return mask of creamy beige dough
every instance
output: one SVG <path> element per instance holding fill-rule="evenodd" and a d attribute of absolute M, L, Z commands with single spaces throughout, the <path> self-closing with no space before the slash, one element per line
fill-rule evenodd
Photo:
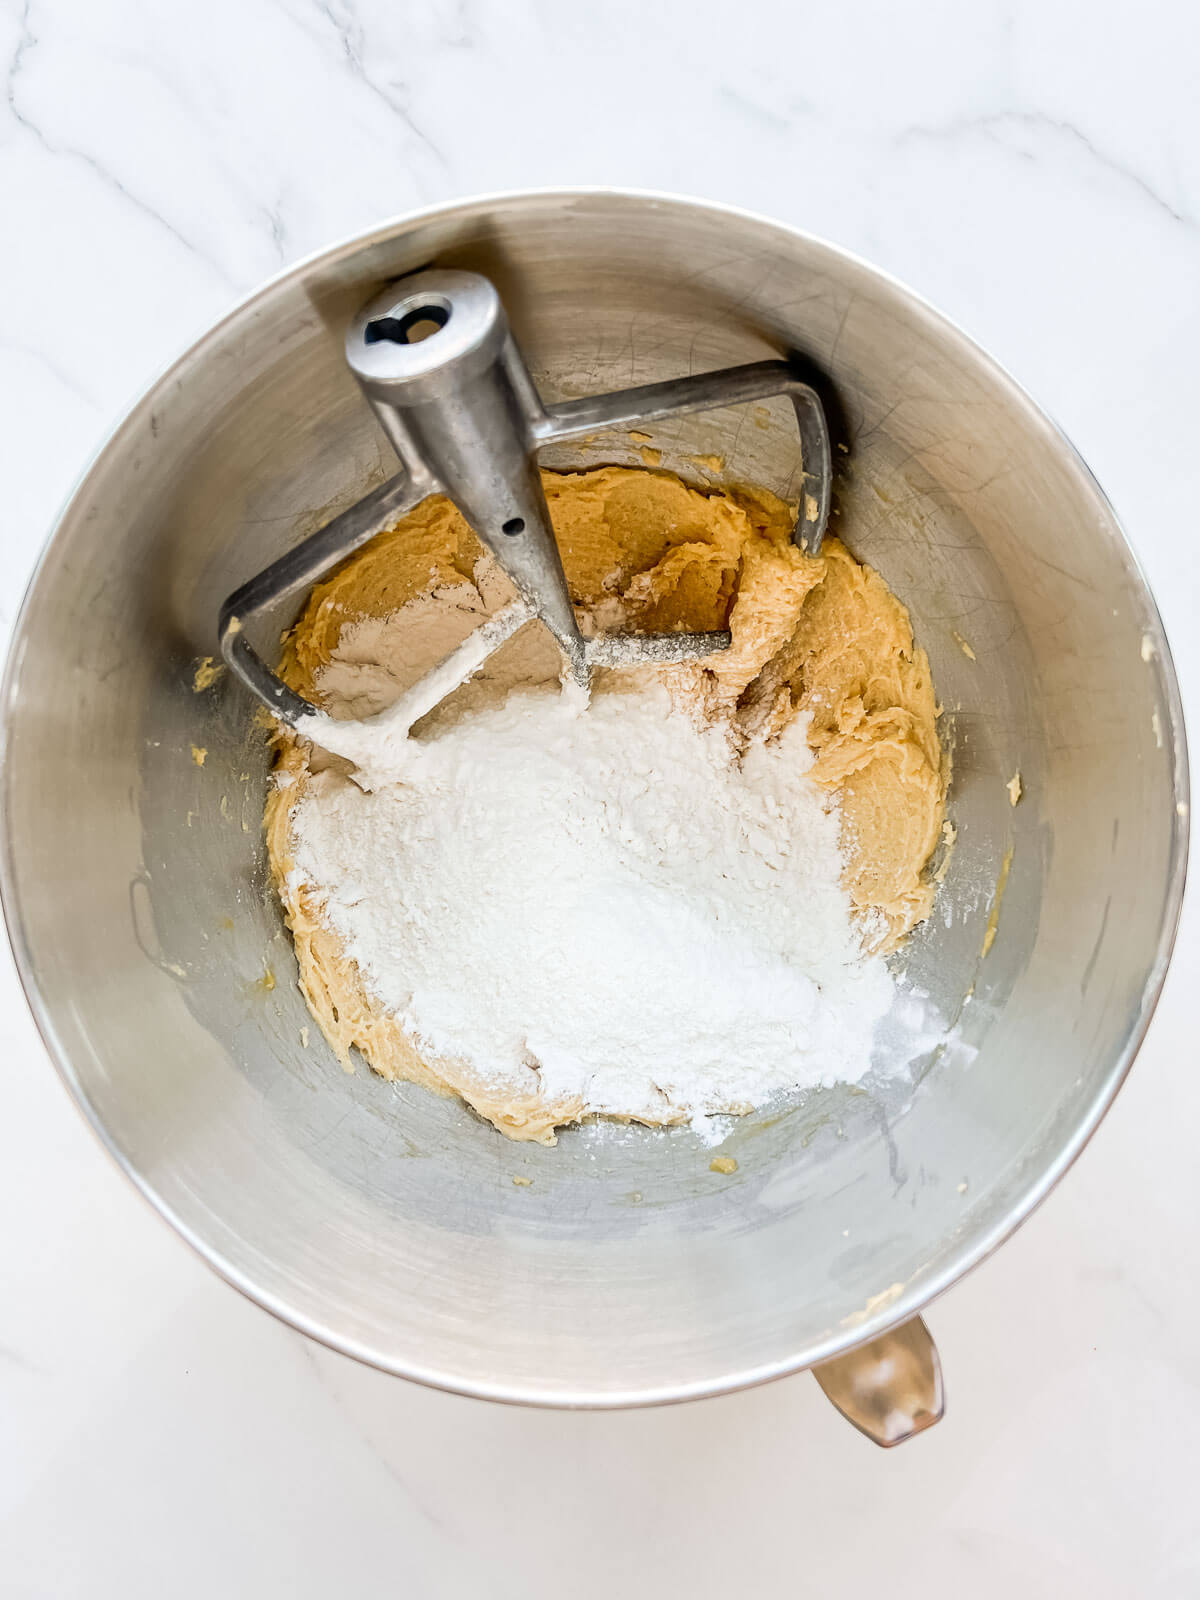
<path fill-rule="evenodd" d="M 947 773 L 936 730 L 937 710 L 926 653 L 914 644 L 908 613 L 874 570 L 857 562 L 839 539 L 827 537 L 820 557 L 807 557 L 791 543 L 795 511 L 765 491 L 746 489 L 699 493 L 666 473 L 605 468 L 574 474 L 542 474 L 571 593 L 586 631 L 621 627 L 649 631 L 731 629 L 733 647 L 702 664 L 654 669 L 679 698 L 709 717 L 727 718 L 747 737 L 769 737 L 797 714 L 806 713 L 816 781 L 837 797 L 847 864 L 845 882 L 868 949 L 889 950 L 929 912 L 935 886 L 926 869 L 941 832 Z M 338 717 L 363 717 L 383 708 L 512 594 L 454 506 L 439 497 L 425 503 L 318 584 L 285 643 L 281 671 L 287 681 Z M 347 1069 L 356 1048 L 377 1072 L 457 1094 L 510 1137 L 553 1142 L 555 1127 L 579 1117 L 581 1105 L 499 1095 L 462 1063 L 422 1060 L 397 1020 L 372 997 L 322 918 L 319 896 L 293 873 L 290 815 L 308 775 L 334 759 L 285 734 L 280 741 L 278 787 L 268 799 L 266 822 L 270 865 L 293 935 L 303 991 L 316 1022 Z M 535 624 L 522 631 L 428 720 L 455 717 L 522 684 L 556 684 L 561 658 L 545 630 Z M 621 687 L 617 674 L 601 675 L 596 692 Z"/>

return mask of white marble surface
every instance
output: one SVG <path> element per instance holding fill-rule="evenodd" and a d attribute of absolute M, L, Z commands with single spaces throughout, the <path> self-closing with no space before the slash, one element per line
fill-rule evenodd
<path fill-rule="evenodd" d="M 1157 589 L 1190 702 L 1200 703 L 1197 422 L 1200 362 L 1200 12 L 1180 0 L 1017 0 L 832 3 L 607 0 L 1 0 L 0 157 L 4 631 L 55 508 L 95 443 L 140 387 L 229 303 L 282 264 L 392 212 L 489 188 L 605 182 L 689 191 L 763 210 L 860 251 L 930 296 L 1001 357 L 1072 434 L 1114 499 Z M 529 1413 L 424 1392 L 313 1347 L 220 1284 L 134 1195 L 85 1130 L 48 1064 L 6 961 L 0 979 L 0 1590 L 14 1597 L 385 1594 L 420 1596 L 777 1595 L 1180 1597 L 1200 1595 L 1196 1446 L 1200 1431 L 1196 1026 L 1187 1009 L 1197 980 L 1200 926 L 1193 904 L 1159 1013 L 1128 1087 L 1076 1170 L 1021 1234 L 929 1313 L 948 1374 L 950 1417 L 930 1435 L 888 1456 L 851 1433 L 806 1378 L 710 1403 L 619 1416 Z"/>

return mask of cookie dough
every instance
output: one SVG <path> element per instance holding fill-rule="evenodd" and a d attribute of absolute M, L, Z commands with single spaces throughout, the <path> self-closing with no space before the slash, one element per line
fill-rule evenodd
<path fill-rule="evenodd" d="M 706 717 L 727 719 L 742 738 L 770 737 L 798 714 L 807 715 L 814 779 L 837 799 L 846 861 L 846 886 L 868 950 L 890 950 L 929 911 L 935 886 L 925 870 L 942 828 L 947 774 L 936 730 L 937 709 L 927 658 L 913 640 L 908 614 L 877 573 L 856 561 L 839 539 L 827 537 L 820 557 L 808 557 L 791 543 L 795 511 L 767 492 L 746 488 L 701 494 L 667 473 L 603 468 L 574 474 L 544 473 L 543 480 L 568 580 L 584 629 L 731 629 L 733 647 L 700 663 L 638 671 L 664 678 L 675 695 Z M 316 587 L 284 646 L 281 675 L 336 717 L 361 717 L 381 710 L 512 596 L 511 590 L 453 505 L 435 497 L 375 539 Z M 337 938 L 321 921 L 319 900 L 295 870 L 290 835 L 292 807 L 310 773 L 338 762 L 284 733 L 266 819 L 270 867 L 294 938 L 302 988 L 314 1017 L 340 1060 L 350 1069 L 354 1048 L 384 1077 L 410 1079 L 463 1097 L 506 1135 L 552 1142 L 554 1128 L 577 1117 L 580 1108 L 528 1096 L 514 1104 L 455 1062 L 422 1060 L 400 1024 L 371 997 Z M 556 686 L 562 658 L 545 630 L 535 623 L 511 639 L 478 674 L 426 720 L 454 717 L 505 695 L 515 684 Z M 616 673 L 600 676 L 595 692 L 622 686 Z"/>

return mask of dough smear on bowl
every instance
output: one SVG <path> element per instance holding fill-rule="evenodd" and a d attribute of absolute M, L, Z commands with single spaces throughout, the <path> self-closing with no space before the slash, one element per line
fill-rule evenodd
<path fill-rule="evenodd" d="M 568 581 L 585 631 L 732 630 L 733 647 L 700 663 L 597 675 L 596 696 L 629 695 L 630 719 L 654 692 L 704 729 L 724 729 L 734 750 L 774 753 L 803 735 L 805 782 L 816 786 L 839 834 L 840 881 L 864 961 L 876 962 L 928 914 L 935 888 L 926 868 L 940 835 L 947 782 L 928 661 L 913 639 L 908 613 L 875 571 L 859 563 L 836 537 L 826 538 L 820 557 L 808 557 L 793 545 L 794 510 L 766 491 L 739 488 L 701 494 L 670 474 L 611 467 L 542 477 Z M 315 588 L 284 645 L 281 675 L 339 719 L 378 713 L 513 595 L 454 506 L 435 497 L 372 541 Z M 385 1006 L 327 915 L 326 893 L 299 865 L 294 822 L 307 797 L 351 786 L 348 765 L 283 732 L 266 818 L 270 867 L 294 940 L 302 989 L 316 1022 L 345 1066 L 356 1048 L 379 1074 L 459 1095 L 512 1138 L 553 1141 L 555 1128 L 596 1111 L 652 1123 L 683 1122 L 694 1109 L 666 1083 L 653 1102 L 610 1103 L 531 1070 L 519 1078 L 480 1071 L 478 1061 L 431 1051 L 398 1011 Z M 544 627 L 527 626 L 415 730 L 415 739 L 433 741 L 525 695 L 556 693 L 562 658 Z M 748 1110 L 751 1104 L 718 1095 L 707 1109 Z M 473 981 L 467 972 L 448 975 L 460 985 Z"/>

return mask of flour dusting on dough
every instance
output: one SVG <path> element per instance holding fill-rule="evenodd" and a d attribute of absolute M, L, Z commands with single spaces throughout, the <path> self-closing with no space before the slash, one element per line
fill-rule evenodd
<path fill-rule="evenodd" d="M 827 538 L 820 557 L 808 557 L 791 542 L 795 511 L 763 490 L 698 493 L 668 474 L 606 468 L 574 474 L 544 474 L 546 492 L 573 598 L 586 631 L 620 627 L 651 630 L 731 628 L 732 649 L 702 663 L 605 675 L 604 691 L 636 690 L 656 681 L 704 723 L 722 723 L 743 746 L 768 743 L 800 720 L 813 756 L 810 777 L 835 803 L 845 863 L 844 883 L 867 953 L 889 951 L 929 911 L 935 888 L 925 869 L 941 833 L 946 782 L 927 658 L 914 643 L 907 613 L 876 572 L 859 564 L 836 538 Z M 383 708 L 513 594 L 505 579 L 487 560 L 459 513 L 445 499 L 432 499 L 374 540 L 315 589 L 285 645 L 281 669 L 290 686 L 319 700 L 334 718 L 360 717 Z M 384 1077 L 412 1079 L 441 1092 L 464 1092 L 444 1062 L 426 1058 L 399 1021 L 373 997 L 339 935 L 322 919 L 320 900 L 296 866 L 292 819 L 308 788 L 323 773 L 341 782 L 346 765 L 284 734 L 266 816 L 272 873 L 285 904 L 309 1009 L 346 1066 L 357 1048 Z M 414 729 L 419 739 L 505 701 L 512 690 L 557 684 L 561 657 L 544 629 L 532 624 L 506 643 L 474 678 Z M 514 1116 L 472 1100 L 512 1137 L 551 1140 L 562 1109 L 530 1102 Z"/>

